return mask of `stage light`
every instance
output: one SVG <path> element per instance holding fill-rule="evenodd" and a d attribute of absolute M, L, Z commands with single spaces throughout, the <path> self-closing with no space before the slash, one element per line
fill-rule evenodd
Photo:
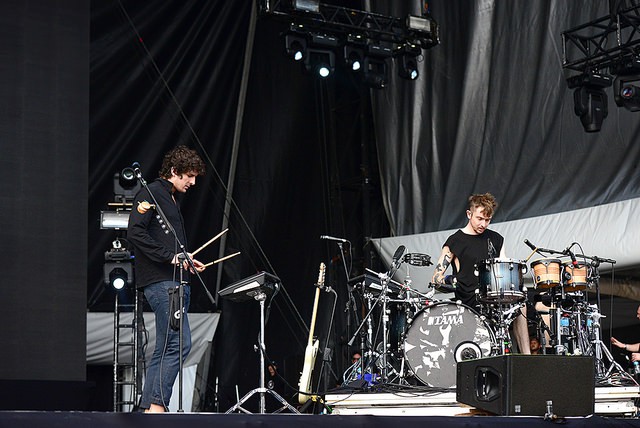
<path fill-rule="evenodd" d="M 116 202 L 125 203 L 130 203 L 134 198 L 137 192 L 140 190 L 141 186 L 132 168 L 126 167 L 120 172 L 114 174 L 113 184 L 115 200 Z"/>
<path fill-rule="evenodd" d="M 100 229 L 105 229 L 126 230 L 128 227 L 128 223 L 130 212 L 130 210 L 118 210 L 114 211 L 101 211 L 100 224 Z"/>
<path fill-rule="evenodd" d="M 364 54 L 363 49 L 359 48 L 353 46 L 345 45 L 344 50 L 344 57 L 348 68 L 352 71 L 356 72 L 361 70 L 363 65 L 363 58 Z"/>
<path fill-rule="evenodd" d="M 110 286 L 117 290 L 119 290 L 127 286 L 132 286 L 134 282 L 133 271 L 131 260 L 125 261 L 106 261 L 103 267 L 104 281 L 105 285 Z"/>
<path fill-rule="evenodd" d="M 307 43 L 304 35 L 292 33 L 285 34 L 285 46 L 287 55 L 297 62 L 303 60 L 306 52 Z"/>
<path fill-rule="evenodd" d="M 130 251 L 123 249 L 120 242 L 117 238 L 113 243 L 113 248 L 110 250 L 105 252 L 105 262 L 103 268 L 104 285 L 110 286 L 117 290 L 119 290 L 127 286 L 132 286 L 134 282 L 133 269 L 132 262 L 133 258 Z"/>
<path fill-rule="evenodd" d="M 128 280 L 128 276 L 125 270 L 121 268 L 117 267 L 112 269 L 109 273 L 109 282 L 112 287 L 116 290 L 121 290 L 126 284 Z"/>
<path fill-rule="evenodd" d="M 377 89 L 381 89 L 387 86 L 388 82 L 388 74 L 387 65 L 385 59 L 381 58 L 366 57 L 364 60 L 363 75 L 363 79 L 364 83 L 373 88 Z"/>
<path fill-rule="evenodd" d="M 327 78 L 335 71 L 335 55 L 333 51 L 316 49 L 309 49 L 308 54 L 305 60 L 305 67 L 307 71 L 313 73 L 322 78 Z"/>
<path fill-rule="evenodd" d="M 411 15 L 408 15 L 405 22 L 407 29 L 412 30 L 430 33 L 432 32 L 432 21 L 428 18 Z"/>
<path fill-rule="evenodd" d="M 593 73 L 584 73 L 567 79 L 568 85 L 570 89 L 575 88 L 574 95 L 574 113 L 579 116 L 585 132 L 596 132 L 600 131 L 603 120 L 608 116 L 608 99 L 606 94 L 604 88 L 611 86 L 611 76 L 603 74 Z"/>
<path fill-rule="evenodd" d="M 439 43 L 438 36 L 438 28 L 436 23 L 432 18 L 409 15 L 405 21 L 406 30 L 409 31 L 415 40 L 422 48 L 427 49 L 436 45 Z"/>
<path fill-rule="evenodd" d="M 632 84 L 640 81 L 640 75 L 618 75 L 614 81 L 614 100 L 619 107 L 623 107 L 632 112 L 640 111 L 640 87 Z"/>
<path fill-rule="evenodd" d="M 580 87 L 574 91 L 574 113 L 579 116 L 585 132 L 596 132 L 600 131 L 603 120 L 608 116 L 607 96 L 603 89 L 598 88 Z"/>
<path fill-rule="evenodd" d="M 288 0 L 289 7 L 290 7 L 296 10 L 306 12 L 319 13 L 319 9 L 320 1 L 318 0 Z"/>
<path fill-rule="evenodd" d="M 421 55 L 421 50 L 416 44 L 409 44 L 399 49 L 396 57 L 399 76 L 405 79 L 411 80 L 415 80 L 419 77 L 418 64 L 418 60 Z"/>

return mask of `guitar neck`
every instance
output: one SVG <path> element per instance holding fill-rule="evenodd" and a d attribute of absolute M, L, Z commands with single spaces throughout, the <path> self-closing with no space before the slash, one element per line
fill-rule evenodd
<path fill-rule="evenodd" d="M 320 293 L 320 288 L 318 287 L 317 286 L 314 301 L 314 305 L 313 309 L 311 322 L 310 326 L 309 335 L 308 346 L 312 346 L 313 344 L 313 340 L 314 336 L 315 326 L 317 315 L 317 311 Z"/>

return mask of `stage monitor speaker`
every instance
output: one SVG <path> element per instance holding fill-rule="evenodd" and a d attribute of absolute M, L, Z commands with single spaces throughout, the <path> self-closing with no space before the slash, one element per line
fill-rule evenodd
<path fill-rule="evenodd" d="M 457 363 L 457 401 L 498 415 L 511 416 L 515 415 L 544 416 L 550 408 L 553 414 L 561 417 L 572 416 L 586 416 L 594 413 L 595 388 L 594 358 L 582 356 L 532 355 L 507 355 L 462 361 Z"/>

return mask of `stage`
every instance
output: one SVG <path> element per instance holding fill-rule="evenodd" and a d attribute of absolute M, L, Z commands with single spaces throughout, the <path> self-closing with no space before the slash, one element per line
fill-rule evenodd
<path fill-rule="evenodd" d="M 418 391 L 411 392 L 381 393 L 350 393 L 330 394 L 326 396 L 326 402 L 334 415 L 381 415 L 412 416 L 443 416 L 458 417 L 488 415 L 487 411 L 464 404 L 458 403 L 455 390 L 447 392 Z M 595 396 L 594 415 L 606 417 L 631 418 L 636 417 L 638 410 L 636 402 L 640 397 L 640 387 L 596 387 L 594 392 Z M 575 397 L 568 396 L 568 401 Z"/>
<path fill-rule="evenodd" d="M 378 392 L 338 392 L 326 395 L 324 415 L 282 413 L 276 414 L 173 413 L 159 414 L 68 411 L 0 411 L 0 427 L 25 428 L 39 427 L 92 428 L 132 427 L 141 428 L 172 428 L 184 424 L 194 428 L 226 427 L 295 428 L 302 426 L 306 428 L 324 427 L 343 428 L 365 427 L 369 428 L 384 427 L 401 424 L 403 428 L 422 427 L 426 425 L 441 427 L 510 427 L 515 425 L 527 427 L 548 426 L 550 422 L 561 423 L 573 427 L 591 427 L 596 426 L 619 427 L 640 426 L 640 420 L 636 418 L 637 412 L 636 402 L 640 396 L 640 387 L 595 387 L 595 399 L 594 414 L 577 417 L 566 417 L 555 415 L 548 419 L 543 416 L 494 416 L 480 409 L 456 402 L 456 391 L 403 391 L 382 393 Z"/>
<path fill-rule="evenodd" d="M 250 415 L 245 414 L 181 413 L 157 414 L 153 415 L 140 413 L 40 412 L 27 411 L 15 412 L 5 411 L 0 413 L 0 426 L 15 428 L 53 427 L 76 428 L 125 428 L 129 427 L 142 428 L 174 428 L 178 426 L 188 426 L 192 428 L 252 427 L 269 428 L 323 428 L 329 425 L 333 428 L 354 428 L 358 427 L 381 428 L 400 424 L 404 428 L 424 428 L 424 426 L 445 427 L 512 427 L 516 424 L 520 427 L 548 426 L 552 422 L 539 417 L 462 416 L 458 417 L 444 416 L 404 416 L 400 418 L 395 415 L 306 415 L 280 414 Z M 571 418 L 553 421 L 572 427 L 592 427 L 596 426 L 619 427 L 640 427 L 640 420 L 606 417 L 596 415 L 588 417 Z"/>

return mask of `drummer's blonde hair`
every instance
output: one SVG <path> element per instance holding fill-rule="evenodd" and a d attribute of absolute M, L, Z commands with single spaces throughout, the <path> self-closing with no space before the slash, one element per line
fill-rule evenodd
<path fill-rule="evenodd" d="M 494 212 L 497 208 L 498 204 L 494 196 L 490 193 L 486 193 L 482 194 L 474 194 L 469 197 L 469 209 L 472 213 L 478 206 L 483 208 L 484 215 L 490 218 L 493 217 Z"/>

